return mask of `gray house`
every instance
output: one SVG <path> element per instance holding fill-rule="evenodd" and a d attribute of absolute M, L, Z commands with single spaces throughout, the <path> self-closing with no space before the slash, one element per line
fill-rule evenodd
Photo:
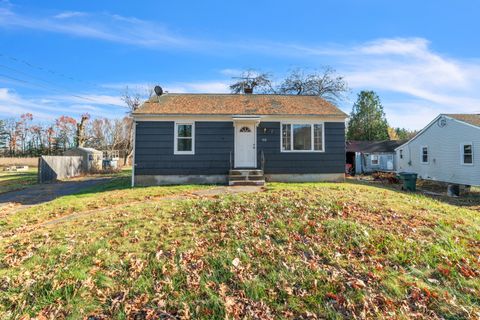
<path fill-rule="evenodd" d="M 397 167 L 397 162 L 395 148 L 396 148 L 406 142 L 408 140 L 395 140 L 373 141 L 355 141 L 351 140 L 346 142 L 346 158 L 347 168 L 350 167 L 352 172 L 356 174 L 371 173 L 379 171 L 390 172 L 396 171 Z"/>
<path fill-rule="evenodd" d="M 345 149 L 345 124 L 346 114 L 330 103 L 318 97 L 310 96 L 265 95 L 255 94 L 167 94 L 152 97 L 134 112 L 135 131 L 132 185 L 149 185 L 198 183 L 261 184 L 265 181 L 332 181 L 344 179 Z"/>
<path fill-rule="evenodd" d="M 417 173 L 420 179 L 438 181 L 453 184 L 472 186 L 480 186 L 480 158 L 478 154 L 480 147 L 480 114 L 441 114 L 434 119 L 412 139 L 397 148 L 398 171 L 403 171 Z"/>

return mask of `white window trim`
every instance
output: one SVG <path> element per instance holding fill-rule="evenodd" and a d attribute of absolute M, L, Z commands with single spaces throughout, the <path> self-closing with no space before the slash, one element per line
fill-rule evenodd
<path fill-rule="evenodd" d="M 287 153 L 321 153 L 325 152 L 325 122 L 319 121 L 294 121 L 290 122 L 280 122 L 280 151 Z M 293 129 L 293 125 L 297 125 L 299 124 L 309 124 L 311 127 L 311 145 L 312 149 L 308 150 L 293 150 Z M 319 125 L 322 124 L 322 150 L 314 150 L 314 125 Z M 283 125 L 292 125 L 291 130 L 290 139 L 290 143 L 292 150 L 283 150 Z"/>
<path fill-rule="evenodd" d="M 460 144 L 460 152 L 461 158 L 460 160 L 462 165 L 467 166 L 473 166 L 474 164 L 474 151 L 473 142 L 465 142 Z M 465 163 L 464 160 L 464 155 L 465 157 L 464 150 L 464 146 L 466 145 L 470 145 L 472 150 L 472 163 Z"/>
<path fill-rule="evenodd" d="M 195 153 L 195 122 L 175 122 L 174 129 L 174 155 L 194 155 Z M 190 151 L 178 151 L 178 126 L 181 125 L 191 125 L 192 127 L 192 150 Z"/>
<path fill-rule="evenodd" d="M 380 164 L 380 160 L 379 155 L 373 154 L 371 154 L 370 157 L 371 161 L 371 165 L 374 166 L 378 166 Z M 375 155 L 377 163 L 373 163 L 373 158 Z"/>
<path fill-rule="evenodd" d="M 427 146 L 421 146 L 420 149 L 420 163 L 423 164 L 429 164 L 430 156 L 429 147 Z M 426 148 L 427 148 L 427 162 L 424 162 L 423 159 L 423 149 Z"/>

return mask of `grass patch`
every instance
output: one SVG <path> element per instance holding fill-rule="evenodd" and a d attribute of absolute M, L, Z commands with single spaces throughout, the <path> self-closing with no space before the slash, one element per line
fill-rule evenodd
<path fill-rule="evenodd" d="M 199 186 L 126 189 L 115 188 L 96 194 L 97 198 L 111 192 L 108 198 L 137 199 L 141 201 L 93 213 L 82 218 L 40 228 L 26 237 L 20 234 L 2 238 L 0 242 L 0 318 L 5 319 L 43 315 L 74 319 L 91 316 L 105 319 L 187 317 L 199 319 L 250 318 L 272 319 L 279 318 L 307 318 L 313 315 L 322 318 L 408 318 L 413 317 L 463 319 L 476 317 L 480 311 L 480 276 L 478 263 L 480 234 L 480 219 L 475 211 L 446 204 L 420 196 L 355 184 L 270 184 L 265 193 L 232 195 L 201 199 L 156 201 L 156 195 L 190 190 Z M 93 201 L 92 194 L 88 192 L 78 196 L 77 201 Z"/>
<path fill-rule="evenodd" d="M 79 193 L 61 197 L 52 201 L 21 210 L 12 215 L 6 215 L 3 220 L 0 226 L 0 233 L 9 233 L 18 228 L 23 227 L 23 228 L 50 220 L 59 218 L 80 212 L 100 210 L 114 206 L 131 205 L 139 204 L 145 201 L 153 201 L 162 197 L 179 193 L 187 193 L 190 191 L 212 187 L 210 186 L 188 185 L 160 187 L 139 187 L 131 188 L 131 177 L 129 177 L 127 172 L 123 172 L 104 184 L 100 184 L 83 190 Z"/>
<path fill-rule="evenodd" d="M 29 170 L 25 171 L 12 172 L 8 171 L 0 171 L 0 194 L 11 191 L 23 189 L 37 183 L 37 168 L 30 168 Z"/>

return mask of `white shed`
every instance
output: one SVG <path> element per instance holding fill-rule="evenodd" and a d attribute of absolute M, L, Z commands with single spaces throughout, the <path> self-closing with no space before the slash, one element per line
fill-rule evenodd
<path fill-rule="evenodd" d="M 82 147 L 78 147 L 66 151 L 64 154 L 66 156 L 83 156 L 83 164 L 85 172 L 90 172 L 97 171 L 102 169 L 102 165 L 103 155 L 102 151 L 97 150 L 92 148 Z"/>
<path fill-rule="evenodd" d="M 414 137 L 406 143 L 396 148 L 397 166 L 397 172 L 410 172 L 417 173 L 420 179 L 439 181 L 455 184 L 479 186 L 480 182 L 480 133 L 480 114 L 442 114 L 437 117 Z"/>

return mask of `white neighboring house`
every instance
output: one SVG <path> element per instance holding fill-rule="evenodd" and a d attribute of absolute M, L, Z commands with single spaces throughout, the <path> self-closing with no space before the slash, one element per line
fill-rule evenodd
<path fill-rule="evenodd" d="M 420 179 L 440 181 L 454 184 L 480 186 L 480 114 L 442 114 L 437 117 L 413 138 L 395 149 L 398 165 L 397 172 L 416 172 Z"/>

